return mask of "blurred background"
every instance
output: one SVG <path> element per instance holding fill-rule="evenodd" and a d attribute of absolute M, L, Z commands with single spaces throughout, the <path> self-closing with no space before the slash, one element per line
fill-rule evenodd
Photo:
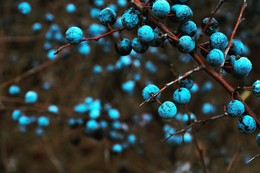
<path fill-rule="evenodd" d="M 188 132 L 186 141 L 182 141 L 182 137 L 166 142 L 161 142 L 173 129 L 177 130 L 186 127 L 184 122 L 176 119 L 167 121 L 160 118 L 157 112 L 159 104 L 155 103 L 149 103 L 139 106 L 143 102 L 142 89 L 151 82 L 160 88 L 180 75 L 194 68 L 198 64 L 188 55 L 182 54 L 168 42 L 157 48 L 151 46 L 145 54 L 132 53 L 128 56 L 119 57 L 114 50 L 114 42 L 119 39 L 119 34 L 115 33 L 97 41 L 89 41 L 65 49 L 56 56 L 52 55 L 55 50 L 66 43 L 64 35 L 69 26 L 79 26 L 84 32 L 86 38 L 104 34 L 108 29 L 100 24 L 97 17 L 100 10 L 108 6 L 116 10 L 118 18 L 131 7 L 125 0 L 89 0 L 85 1 L 53 0 L 27 0 L 31 7 L 30 13 L 25 15 L 20 12 L 17 6 L 23 1 L 9 0 L 0 0 L 0 81 L 1 85 L 0 106 L 0 172 L 27 173 L 43 172 L 92 173 L 110 172 L 115 173 L 196 173 L 203 172 L 198 152 L 192 139 L 194 134 L 198 144 L 203 149 L 205 162 L 209 172 L 224 172 L 235 154 L 240 153 L 233 164 L 230 172 L 243 173 L 259 173 L 259 157 L 245 165 L 247 160 L 260 152 L 259 147 L 255 141 L 255 136 L 259 131 L 249 135 L 240 133 L 236 127 L 237 119 L 225 118 L 208 122 L 207 124 L 193 128 L 192 132 Z M 178 106 L 179 118 L 191 112 L 199 119 L 206 119 L 223 113 L 223 104 L 227 104 L 232 97 L 220 85 L 204 72 L 200 72 L 192 74 L 195 83 L 192 92 L 191 102 L 186 106 Z M 233 86 L 249 86 L 259 78 L 260 34 L 260 0 L 249 1 L 244 16 L 245 20 L 240 25 L 235 38 L 241 39 L 248 49 L 248 57 L 253 64 L 253 68 L 249 76 L 241 80 L 235 78 L 230 74 L 225 74 L 224 78 Z M 230 37 L 242 4 L 243 0 L 230 0 L 222 6 L 215 16 L 220 26 L 219 30 Z M 202 20 L 216 7 L 218 0 L 190 1 L 188 3 L 194 14 L 192 19 L 200 29 Z M 256 114 L 260 114 L 259 99 L 249 92 L 241 92 L 247 103 Z M 92 119 L 90 109 L 91 105 L 99 110 L 96 118 L 97 128 L 94 132 L 89 132 L 85 125 Z M 24 94 L 30 90 L 37 91 L 39 100 L 36 104 L 24 104 Z M 28 126 L 20 126 L 18 121 L 14 119 L 13 111 L 19 109 L 24 116 L 31 118 Z M 168 88 L 162 93 L 161 101 L 172 100 L 172 93 L 179 86 L 175 85 Z M 41 116 L 49 117 L 49 127 L 39 128 L 36 119 Z M 120 32 L 120 36 L 132 39 L 136 36 L 136 30 Z M 20 92 L 16 95 L 11 95 L 9 86 L 14 84 L 20 88 Z M 115 120 L 109 114 L 110 109 L 117 110 L 121 116 Z M 166 25 L 171 26 L 171 30 L 177 30 L 178 25 L 165 20 Z M 112 28 L 120 28 L 120 18 L 116 23 Z M 59 110 L 48 108 L 54 104 Z M 202 40 L 207 41 L 209 36 L 204 36 Z"/>

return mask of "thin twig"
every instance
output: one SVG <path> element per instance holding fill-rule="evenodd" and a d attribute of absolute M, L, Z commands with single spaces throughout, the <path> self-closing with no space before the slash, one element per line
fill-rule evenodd
<path fill-rule="evenodd" d="M 226 169 L 226 173 L 229 173 L 231 170 L 231 168 L 233 164 L 240 154 L 241 153 L 241 149 L 239 149 L 233 156 L 228 165 Z"/>
<path fill-rule="evenodd" d="M 248 164 L 255 159 L 260 156 L 260 152 L 259 154 L 257 154 L 247 161 L 245 164 Z"/>
<path fill-rule="evenodd" d="M 244 11 L 247 6 L 247 4 L 246 0 L 244 0 L 243 6 L 241 8 L 237 21 L 230 37 L 228 45 L 224 52 L 224 60 L 220 67 L 220 74 L 224 73 L 223 72 L 223 68 L 225 61 L 227 57 L 227 55 L 232 45 L 233 38 L 234 38 L 238 28 L 242 20 L 242 18 Z"/>

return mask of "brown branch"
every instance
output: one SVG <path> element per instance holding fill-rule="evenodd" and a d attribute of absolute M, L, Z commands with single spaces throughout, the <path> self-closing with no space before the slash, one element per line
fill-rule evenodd
<path fill-rule="evenodd" d="M 226 169 L 226 173 L 229 173 L 231 170 L 231 168 L 233 164 L 240 154 L 241 153 L 241 149 L 239 149 L 233 156 L 228 165 Z"/>
<path fill-rule="evenodd" d="M 221 71 L 220 69 L 220 74 L 222 74 L 224 64 L 227 57 L 227 55 L 232 45 L 233 38 L 234 38 L 238 28 L 242 20 L 242 18 L 244 11 L 247 6 L 247 4 L 246 0 L 244 0 L 243 6 L 241 8 L 237 21 L 230 37 L 228 45 L 224 52 L 224 60 L 220 67 Z"/>

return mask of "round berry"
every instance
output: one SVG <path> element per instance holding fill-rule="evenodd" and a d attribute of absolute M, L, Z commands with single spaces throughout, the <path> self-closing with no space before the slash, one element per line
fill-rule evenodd
<path fill-rule="evenodd" d="M 31 5 L 27 2 L 24 1 L 24 2 L 19 3 L 18 5 L 18 9 L 22 14 L 27 15 L 31 12 Z"/>
<path fill-rule="evenodd" d="M 215 67 L 219 67 L 224 61 L 224 53 L 219 49 L 212 49 L 208 54 L 206 58 L 207 62 L 212 66 Z"/>
<path fill-rule="evenodd" d="M 176 90 L 175 91 L 173 94 L 173 99 L 176 103 L 181 104 L 186 104 L 190 101 L 191 97 L 190 91 L 186 88 L 180 87 L 182 88 L 180 88 Z"/>
<path fill-rule="evenodd" d="M 212 48 L 221 49 L 219 50 L 224 50 L 228 45 L 228 39 L 225 34 L 224 34 L 220 32 L 217 32 L 213 33 L 210 37 L 210 43 Z"/>
<path fill-rule="evenodd" d="M 112 151 L 115 153 L 121 153 L 123 150 L 123 148 L 121 144 L 114 144 L 112 147 Z"/>
<path fill-rule="evenodd" d="M 67 3 L 65 10 L 66 8 L 66 11 L 70 14 L 74 13 L 76 11 L 76 7 L 73 3 L 69 3 L 68 5 Z"/>
<path fill-rule="evenodd" d="M 192 75 L 189 75 L 184 78 L 180 80 L 180 86 L 188 89 L 191 89 L 194 83 L 194 81 L 191 76 Z M 180 74 L 179 78 L 181 76 Z"/>
<path fill-rule="evenodd" d="M 138 38 L 137 37 L 135 38 L 131 41 L 131 45 L 133 50 L 138 53 L 142 53 L 146 52 L 149 46 L 148 43 L 143 42 Z"/>
<path fill-rule="evenodd" d="M 165 17 L 169 14 L 170 10 L 170 6 L 168 2 L 166 1 L 168 0 L 158 0 L 156 1 L 155 1 L 152 7 L 152 11 L 154 15 L 161 18 Z"/>
<path fill-rule="evenodd" d="M 154 30 L 154 39 L 150 42 L 149 43 L 150 46 L 153 47 L 158 47 L 162 45 L 165 40 L 165 37 L 163 37 L 161 32 L 159 28 L 156 27 Z"/>
<path fill-rule="evenodd" d="M 38 125 L 41 127 L 47 127 L 49 124 L 49 119 L 47 117 L 43 116 L 42 116 L 38 118 Z"/>
<path fill-rule="evenodd" d="M 243 78 L 247 76 L 250 72 L 252 69 L 252 64 L 250 60 L 246 57 L 242 57 L 238 59 L 233 62 L 233 75 L 238 78 Z"/>
<path fill-rule="evenodd" d="M 193 15 L 193 13 L 189 6 L 185 5 L 176 4 L 171 7 L 171 11 L 173 14 L 174 15 L 169 18 L 175 22 L 183 22 L 187 21 L 191 19 Z"/>
<path fill-rule="evenodd" d="M 233 39 L 232 41 L 232 45 L 228 53 L 228 54 L 233 55 L 241 55 L 245 54 L 245 47 L 243 43 L 239 40 L 237 39 Z"/>
<path fill-rule="evenodd" d="M 177 108 L 175 104 L 173 102 L 169 101 L 165 101 L 163 104 L 162 103 L 158 109 L 158 112 L 161 117 L 167 119 L 173 118 L 176 114 L 177 112 Z"/>
<path fill-rule="evenodd" d="M 68 42 L 73 45 L 79 44 L 82 41 L 83 37 L 83 32 L 79 27 L 73 26 L 71 27 L 66 31 L 65 36 Z"/>
<path fill-rule="evenodd" d="M 138 11 L 133 9 L 133 8 L 128 9 L 130 10 L 125 11 L 121 18 L 122 25 L 128 30 L 132 30 L 136 28 L 139 24 L 140 21 L 138 15 Z"/>
<path fill-rule="evenodd" d="M 194 50 L 195 46 L 195 43 L 190 36 L 186 35 L 181 37 L 180 38 L 178 44 L 178 50 L 183 53 L 190 53 Z"/>
<path fill-rule="evenodd" d="M 231 100 L 227 106 L 227 112 L 231 117 L 235 117 L 240 116 L 244 113 L 245 109 L 244 105 L 241 101 L 237 100 L 233 100 L 232 102 Z"/>
<path fill-rule="evenodd" d="M 144 99 L 145 100 L 149 99 L 152 95 L 156 93 L 160 90 L 156 85 L 150 84 L 146 86 L 142 91 L 142 95 Z M 160 98 L 161 94 L 160 92 L 155 98 L 158 99 Z"/>
<path fill-rule="evenodd" d="M 252 90 L 254 95 L 258 97 L 260 97 L 260 80 L 255 81 L 252 85 L 253 89 Z"/>
<path fill-rule="evenodd" d="M 189 20 L 190 21 L 187 21 L 183 23 L 180 24 L 179 29 L 182 33 L 182 34 L 186 35 L 193 36 L 195 35 L 197 31 L 197 27 L 195 23 L 193 21 Z"/>
<path fill-rule="evenodd" d="M 205 32 L 206 35 L 211 35 L 216 32 L 218 32 L 219 28 L 217 20 L 214 18 L 212 18 L 210 23 L 209 23 L 208 27 Z M 204 18 L 202 22 L 202 28 L 203 28 L 205 27 L 207 23 L 209 18 L 207 17 L 208 18 Z"/>
<path fill-rule="evenodd" d="M 145 25 L 141 26 L 138 30 L 138 34 L 137 34 L 139 39 L 143 42 L 146 42 L 147 43 L 153 40 L 154 38 L 154 33 L 152 28 L 148 25 Z"/>
<path fill-rule="evenodd" d="M 38 99 L 38 94 L 34 91 L 28 91 L 25 95 L 25 102 L 28 103 L 35 103 Z"/>
<path fill-rule="evenodd" d="M 106 26 L 109 24 L 109 25 L 113 25 L 116 21 L 116 18 L 117 16 L 115 11 L 109 8 L 106 8 L 102 10 L 99 14 L 99 19 L 100 23 Z"/>
<path fill-rule="evenodd" d="M 115 48 L 116 52 L 120 55 L 126 55 L 130 54 L 130 53 L 132 49 L 131 42 L 130 40 L 126 38 L 123 38 L 121 39 L 115 43 Z"/>
<path fill-rule="evenodd" d="M 243 115 L 245 116 L 240 117 L 237 123 L 237 126 L 240 132 L 243 133 L 253 133 L 256 129 L 256 121 L 252 117 L 248 115 Z"/>
<path fill-rule="evenodd" d="M 116 109 L 109 109 L 108 111 L 108 115 L 110 118 L 110 119 L 114 120 L 119 119 L 120 115 L 120 112 Z"/>
<path fill-rule="evenodd" d="M 20 87 L 16 85 L 12 85 L 8 88 L 10 89 L 8 90 L 10 95 L 16 95 L 20 93 Z"/>

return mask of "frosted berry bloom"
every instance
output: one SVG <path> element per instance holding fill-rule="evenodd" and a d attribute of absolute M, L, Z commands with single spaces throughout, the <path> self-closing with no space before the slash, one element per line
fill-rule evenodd
<path fill-rule="evenodd" d="M 244 113 L 245 109 L 244 105 L 241 101 L 237 100 L 233 100 L 232 102 L 231 100 L 227 106 L 227 112 L 231 117 L 235 117 L 240 116 Z"/>
<path fill-rule="evenodd" d="M 106 24 L 113 25 L 115 23 L 116 19 L 117 16 L 115 11 L 109 8 L 106 8 L 102 10 L 99 14 L 99 19 L 100 23 L 106 26 L 108 25 Z"/>
<path fill-rule="evenodd" d="M 166 1 L 168 0 L 158 0 L 156 1 L 155 1 L 152 7 L 152 11 L 154 15 L 161 18 L 165 17 L 169 14 L 170 10 L 170 6 L 168 2 Z"/>
<path fill-rule="evenodd" d="M 195 35 L 197 31 L 197 27 L 195 23 L 193 21 L 189 20 L 190 21 L 187 21 L 183 23 L 180 24 L 179 29 L 184 35 L 194 36 Z"/>
<path fill-rule="evenodd" d="M 255 81 L 252 85 L 253 89 L 252 90 L 254 95 L 258 97 L 260 97 L 260 80 Z"/>
<path fill-rule="evenodd" d="M 181 104 L 186 104 L 190 101 L 191 97 L 190 91 L 186 88 L 182 87 L 176 90 L 175 91 L 173 94 L 173 99 L 176 103 Z"/>
<path fill-rule="evenodd" d="M 42 116 L 38 118 L 38 125 L 41 127 L 47 127 L 49 124 L 49 119 L 47 117 L 43 116 Z"/>
<path fill-rule="evenodd" d="M 138 53 L 142 53 L 146 52 L 149 46 L 149 44 L 145 42 L 143 42 L 138 38 L 137 37 L 135 38 L 131 41 L 131 45 L 133 50 Z"/>
<path fill-rule="evenodd" d="M 150 84 L 146 86 L 142 91 L 142 95 L 144 99 L 145 100 L 149 99 L 152 95 L 156 93 L 160 90 L 156 85 Z M 158 99 L 159 99 L 161 95 L 160 93 L 155 97 Z"/>
<path fill-rule="evenodd" d="M 119 40 L 115 43 L 115 48 L 116 52 L 120 55 L 126 55 L 130 54 L 130 53 L 132 49 L 131 42 L 130 40 L 126 38 L 123 38 Z"/>
<path fill-rule="evenodd" d="M 187 21 L 191 19 L 193 15 L 193 13 L 189 6 L 185 5 L 176 4 L 172 6 L 170 11 L 174 14 L 174 15 L 169 18 L 171 19 L 175 22 L 183 22 Z"/>
<path fill-rule="evenodd" d="M 132 30 L 138 26 L 140 21 L 138 15 L 139 12 L 137 10 L 133 10 L 133 8 L 128 9 L 130 10 L 125 11 L 121 18 L 122 25 L 128 30 Z"/>
<path fill-rule="evenodd" d="M 165 101 L 158 109 L 158 112 L 161 117 L 167 119 L 173 118 L 176 114 L 177 112 L 177 108 L 175 104 L 173 102 L 169 101 Z"/>
<path fill-rule="evenodd" d="M 28 103 L 35 103 L 38 99 L 38 94 L 34 91 L 28 91 L 25 95 L 25 102 Z"/>
<path fill-rule="evenodd" d="M 65 35 L 66 39 L 70 44 L 74 45 L 78 44 L 82 41 L 83 37 L 83 32 L 79 27 L 73 26 L 71 27 L 66 31 Z"/>
<path fill-rule="evenodd" d="M 29 3 L 24 1 L 24 2 L 19 3 L 18 5 L 18 9 L 22 14 L 27 15 L 31 12 L 31 7 Z"/>
<path fill-rule="evenodd" d="M 212 48 L 221 49 L 219 50 L 224 50 L 228 45 L 228 39 L 225 34 L 224 34 L 220 32 L 217 32 L 213 33 L 210 37 L 210 43 Z"/>
<path fill-rule="evenodd" d="M 253 133 L 256 129 L 256 121 L 252 117 L 248 115 L 243 115 L 245 116 L 240 117 L 237 123 L 237 126 L 240 132 L 243 133 Z"/>
<path fill-rule="evenodd" d="M 138 30 L 138 37 L 142 42 L 146 42 L 146 43 L 151 41 L 153 40 L 155 35 L 154 36 L 154 32 L 152 28 L 148 25 L 145 25 L 141 26 Z"/>
<path fill-rule="evenodd" d="M 180 38 L 178 44 L 178 50 L 183 53 L 190 53 L 194 50 L 195 46 L 195 43 L 190 36 L 186 35 L 181 37 Z"/>
<path fill-rule="evenodd" d="M 208 54 L 206 58 L 207 61 L 211 66 L 218 67 L 223 63 L 224 59 L 224 53 L 219 49 L 212 49 Z"/>
<path fill-rule="evenodd" d="M 247 76 L 250 72 L 252 69 L 252 64 L 250 60 L 246 57 L 242 57 L 238 59 L 233 62 L 233 75 L 238 78 L 243 78 Z"/>

